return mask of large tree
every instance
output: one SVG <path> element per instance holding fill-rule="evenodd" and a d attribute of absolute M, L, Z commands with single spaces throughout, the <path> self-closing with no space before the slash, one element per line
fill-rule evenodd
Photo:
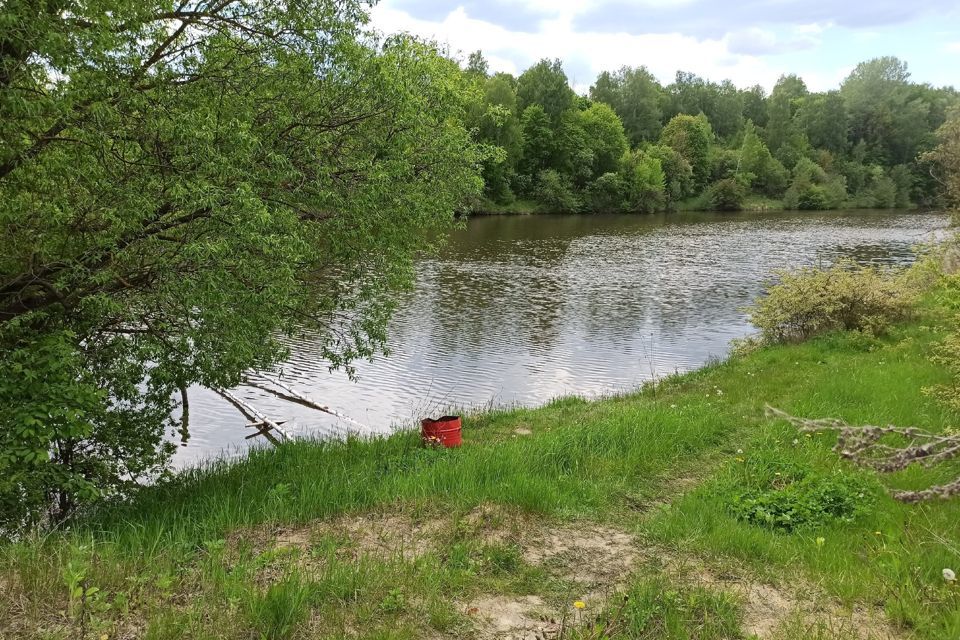
<path fill-rule="evenodd" d="M 623 154 L 629 148 L 623 125 L 612 108 L 602 103 L 595 103 L 585 110 L 576 112 L 579 124 L 586 136 L 586 145 L 591 150 L 593 158 L 592 172 L 595 177 L 616 170 Z"/>
<path fill-rule="evenodd" d="M 744 100 L 739 90 L 728 79 L 719 85 L 689 72 L 677 72 L 675 82 L 668 87 L 667 115 L 685 114 L 695 116 L 702 113 L 708 118 L 715 133 L 723 138 L 734 135 L 741 127 L 743 123 Z"/>
<path fill-rule="evenodd" d="M 850 120 L 850 133 L 854 142 L 863 141 L 866 145 L 869 160 L 892 165 L 912 162 L 929 137 L 931 128 L 939 126 L 940 122 L 930 123 L 930 105 L 915 92 L 909 80 L 910 76 L 906 63 L 894 57 L 882 57 L 860 63 L 843 82 L 840 92 L 845 101 Z"/>
<path fill-rule="evenodd" d="M 673 117 L 664 128 L 660 138 L 660 143 L 671 148 L 683 157 L 691 168 L 694 185 L 699 189 L 705 187 L 709 177 L 709 167 L 708 156 L 713 136 L 709 121 L 702 114 L 696 117 L 681 114 Z"/>
<path fill-rule="evenodd" d="M 921 160 L 930 165 L 931 173 L 942 188 L 947 204 L 952 207 L 956 208 L 960 207 L 960 107 L 955 107 L 948 114 L 946 122 L 940 126 L 935 135 L 938 144 L 934 149 L 923 154 Z"/>
<path fill-rule="evenodd" d="M 653 75 L 644 67 L 634 68 L 624 67 L 614 74 L 605 71 L 599 75 L 596 82 L 590 89 L 590 96 L 595 101 L 604 103 L 612 107 L 623 122 L 623 126 L 632 144 L 655 140 L 660 132 L 662 90 Z"/>
<path fill-rule="evenodd" d="M 795 121 L 800 131 L 805 134 L 812 147 L 825 149 L 835 154 L 841 154 L 846 151 L 848 144 L 848 121 L 846 107 L 844 100 L 836 90 L 825 93 L 808 95 L 800 100 L 798 110 L 795 116 Z"/>
<path fill-rule="evenodd" d="M 807 96 L 809 92 L 803 80 L 795 75 L 780 76 L 767 101 L 766 142 L 772 152 L 778 151 L 782 145 L 789 143 L 798 131 L 794 122 L 794 118 L 803 98 Z"/>
<path fill-rule="evenodd" d="M 513 77 L 507 74 L 499 73 L 488 78 L 483 76 L 481 97 L 470 109 L 469 125 L 474 131 L 478 141 L 493 148 L 493 153 L 488 154 L 483 170 L 486 196 L 497 202 L 510 202 L 514 197 L 511 183 L 515 178 L 515 171 L 522 155 L 523 137 L 520 121 L 516 107 L 516 95 Z"/>
<path fill-rule="evenodd" d="M 381 347 L 392 291 L 409 283 L 412 254 L 450 225 L 454 207 L 479 189 L 477 152 L 462 124 L 465 92 L 460 69 L 431 46 L 405 37 L 380 40 L 362 31 L 366 17 L 359 2 L 319 0 L 7 0 L 0 8 L 0 324 L 0 529 L 21 526 L 53 502 L 61 515 L 79 499 L 118 490 L 163 467 L 162 434 L 173 408 L 172 392 L 191 384 L 230 386 L 250 367 L 267 366 L 284 357 L 283 336 L 303 331 L 319 337 L 323 358 L 338 366 Z"/>
<path fill-rule="evenodd" d="M 569 86 L 567 77 L 559 59 L 551 61 L 543 59 L 523 72 L 518 78 L 517 89 L 518 108 L 521 112 L 531 105 L 539 105 L 554 123 L 558 122 L 563 113 L 574 106 L 575 93 Z"/>

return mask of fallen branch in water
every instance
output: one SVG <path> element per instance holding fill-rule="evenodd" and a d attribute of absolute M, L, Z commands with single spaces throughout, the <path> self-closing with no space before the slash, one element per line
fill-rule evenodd
<path fill-rule="evenodd" d="M 767 405 L 766 412 L 768 416 L 785 420 L 803 432 L 835 431 L 839 436 L 833 450 L 844 458 L 884 473 L 899 472 L 915 462 L 927 467 L 960 457 L 960 434 L 937 434 L 912 427 L 880 426 L 853 426 L 837 419 L 811 419 L 796 417 Z M 892 491 L 893 497 L 904 502 L 917 502 L 937 498 L 945 499 L 960 494 L 960 477 L 951 482 L 916 491 Z M 901 444 L 889 444 L 891 439 L 901 439 Z"/>
<path fill-rule="evenodd" d="M 284 400 L 323 412 L 336 417 L 356 427 L 366 433 L 375 433 L 372 428 L 349 417 L 327 406 L 323 405 L 293 389 L 278 380 L 259 374 L 262 378 L 283 391 L 278 391 L 265 385 L 246 379 L 245 384 L 273 395 Z"/>
<path fill-rule="evenodd" d="M 293 438 L 287 431 L 280 426 L 281 424 L 270 419 L 264 414 L 248 403 L 242 400 L 227 390 L 216 388 L 211 389 L 225 399 L 238 409 L 251 423 L 246 426 L 251 427 L 257 427 L 259 431 L 247 437 L 247 439 L 254 437 L 258 435 L 263 435 L 274 444 L 278 444 L 278 440 L 270 431 L 274 431 L 278 434 L 285 440 L 289 440 Z"/>

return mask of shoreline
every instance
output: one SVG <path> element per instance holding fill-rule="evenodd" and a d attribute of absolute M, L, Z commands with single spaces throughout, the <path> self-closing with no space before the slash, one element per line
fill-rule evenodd
<path fill-rule="evenodd" d="M 614 616 L 617 592 L 632 595 L 622 616 L 652 622 L 674 619 L 689 633 L 706 615 L 717 627 L 699 637 L 810 637 L 789 631 L 796 620 L 836 629 L 859 625 L 883 637 L 943 638 L 957 634 L 959 594 L 937 577 L 960 547 L 960 503 L 955 500 L 910 506 L 892 501 L 880 486 L 910 487 L 937 478 L 936 471 L 916 470 L 885 479 L 840 461 L 824 437 L 806 438 L 762 413 L 767 403 L 805 417 L 838 416 L 855 423 L 892 423 L 942 430 L 956 424 L 956 416 L 922 392 L 948 375 L 928 360 L 931 349 L 947 334 L 947 312 L 929 299 L 912 319 L 879 340 L 858 334 L 832 334 L 803 344 L 775 346 L 712 364 L 627 394 L 591 401 L 569 396 L 536 408 L 498 410 L 464 416 L 464 447 L 454 450 L 423 449 L 412 430 L 373 440 L 301 441 L 252 453 L 235 462 L 214 462 L 144 491 L 128 504 L 104 508 L 73 523 L 71 530 L 0 547 L 0 594 L 15 606 L 0 622 L 6 638 L 36 637 L 37 628 L 75 629 L 78 616 L 52 604 L 71 601 L 62 577 L 70 566 L 82 568 L 84 585 L 97 588 L 99 607 L 84 614 L 114 637 L 232 637 L 271 629 L 271 599 L 302 612 L 286 637 L 384 637 L 479 637 L 530 630 L 542 616 L 575 619 L 579 601 L 593 613 Z M 775 467 L 828 491 L 854 485 L 868 509 L 787 530 L 757 525 L 736 512 L 739 492 Z M 758 592 L 781 603 L 772 616 L 758 615 Z M 922 515 L 924 530 L 906 525 Z"/>
<path fill-rule="evenodd" d="M 741 214 L 754 213 L 821 214 L 842 211 L 876 211 L 888 213 L 909 212 L 924 214 L 942 211 L 942 207 L 923 207 L 915 205 L 904 208 L 895 208 L 879 209 L 872 207 L 847 206 L 828 209 L 787 209 L 779 202 L 759 199 L 753 202 L 747 202 L 743 208 L 736 210 L 724 210 L 687 206 L 683 203 L 672 209 L 649 212 L 600 212 L 596 211 L 578 212 L 558 212 L 541 209 L 540 204 L 532 201 L 522 201 L 509 205 L 496 205 L 488 202 L 484 208 L 470 211 L 456 216 L 460 218 L 506 216 L 532 216 L 581 215 L 585 216 L 606 214 L 646 216 L 653 215 L 667 215 L 681 213 Z"/>

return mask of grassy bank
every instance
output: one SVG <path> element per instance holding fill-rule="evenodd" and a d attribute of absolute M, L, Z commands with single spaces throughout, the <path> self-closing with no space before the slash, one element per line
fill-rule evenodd
<path fill-rule="evenodd" d="M 943 431 L 958 419 L 922 391 L 947 377 L 928 357 L 947 330 L 946 311 L 929 302 L 916 317 L 880 340 L 853 333 L 827 336 L 805 344 L 773 347 L 662 382 L 635 394 L 592 402 L 570 397 L 537 409 L 497 411 L 465 419 L 465 447 L 454 451 L 423 449 L 412 432 L 373 442 L 297 443 L 255 453 L 235 464 L 215 463 L 145 492 L 132 503 L 89 514 L 69 530 L 0 548 L 0 638 L 340 638 L 498 637 L 536 629 L 569 638 L 605 637 L 590 629 L 595 615 L 614 622 L 614 638 L 819 638 L 880 637 L 955 638 L 960 634 L 960 589 L 943 581 L 944 567 L 960 568 L 960 500 L 908 506 L 889 499 L 880 482 L 908 488 L 943 479 L 950 470 L 918 470 L 883 479 L 839 461 L 828 436 L 802 437 L 786 424 L 763 417 L 766 403 L 806 417 L 836 416 L 855 423 L 896 423 Z"/>
<path fill-rule="evenodd" d="M 485 198 L 470 212 L 470 215 L 529 215 L 543 212 L 543 206 L 533 200 L 519 199 L 507 204 L 501 204 Z"/>
<path fill-rule="evenodd" d="M 545 206 L 533 200 L 518 199 L 508 204 L 500 204 L 485 198 L 469 215 L 474 216 L 499 215 L 528 215 L 548 213 L 556 213 Z M 748 212 L 763 212 L 800 211 L 787 209 L 782 201 L 757 194 L 752 194 L 745 198 L 739 211 Z M 680 212 L 714 212 L 719 211 L 711 205 L 707 192 L 698 196 L 678 202 L 672 210 Z M 840 209 L 854 210 L 858 209 L 869 210 L 874 208 L 869 206 L 859 206 L 854 203 L 849 203 Z"/>

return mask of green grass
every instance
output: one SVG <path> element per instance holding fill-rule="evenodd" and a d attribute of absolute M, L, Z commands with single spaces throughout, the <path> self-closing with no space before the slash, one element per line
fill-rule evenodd
<path fill-rule="evenodd" d="M 585 640 L 606 637 L 628 638 L 639 640 L 729 640 L 742 637 L 739 605 L 735 597 L 698 586 L 677 586 L 661 578 L 638 579 L 622 596 L 622 601 L 612 604 L 609 613 L 596 622 L 587 615 L 575 617 L 573 628 L 567 637 L 573 640 Z"/>
<path fill-rule="evenodd" d="M 676 211 L 708 211 L 712 210 L 708 193 L 706 190 L 698 195 L 686 199 L 676 203 Z"/>
<path fill-rule="evenodd" d="M 668 380 L 633 394 L 591 402 L 569 397 L 536 409 L 494 411 L 465 418 L 465 446 L 458 450 L 424 449 L 413 432 L 373 441 L 299 442 L 252 453 L 236 463 L 215 462 L 143 491 L 135 500 L 86 514 L 65 531 L 0 547 L 0 636 L 14 638 L 112 637 L 126 633 L 145 638 L 321 637 L 414 638 L 429 635 L 463 637 L 476 627 L 461 604 L 485 594 L 539 594 L 548 604 L 564 605 L 583 592 L 583 585 L 525 560 L 515 538 L 483 539 L 467 516 L 480 505 L 497 505 L 520 520 L 519 530 L 559 523 L 598 522 L 636 533 L 642 540 L 735 566 L 778 584 L 811 584 L 848 606 L 880 607 L 906 633 L 929 639 L 960 636 L 960 590 L 943 583 L 942 568 L 960 568 L 960 500 L 908 506 L 889 499 L 881 486 L 915 487 L 946 478 L 954 469 L 912 470 L 887 479 L 839 461 L 828 436 L 801 437 L 787 425 L 763 417 L 767 403 L 799 416 L 838 417 L 854 423 L 893 423 L 943 431 L 958 418 L 922 391 L 948 378 L 928 357 L 947 330 L 942 311 L 928 303 L 915 319 L 880 340 L 853 334 L 827 336 L 805 344 L 771 347 Z M 620 638 L 736 638 L 739 605 L 725 594 L 693 589 L 667 576 L 641 572 L 634 576 Z M 268 543 L 276 531 L 350 514 L 396 513 L 417 521 L 442 521 L 438 547 L 416 557 L 378 557 L 358 552 L 337 536 L 319 531 L 302 548 L 286 549 Z M 529 437 L 513 433 L 519 427 L 533 431 Z"/>
<path fill-rule="evenodd" d="M 771 211 L 784 211 L 784 206 L 783 201 L 779 199 L 770 198 L 757 194 L 751 194 L 744 200 L 743 207 L 744 211 L 764 212 Z"/>

